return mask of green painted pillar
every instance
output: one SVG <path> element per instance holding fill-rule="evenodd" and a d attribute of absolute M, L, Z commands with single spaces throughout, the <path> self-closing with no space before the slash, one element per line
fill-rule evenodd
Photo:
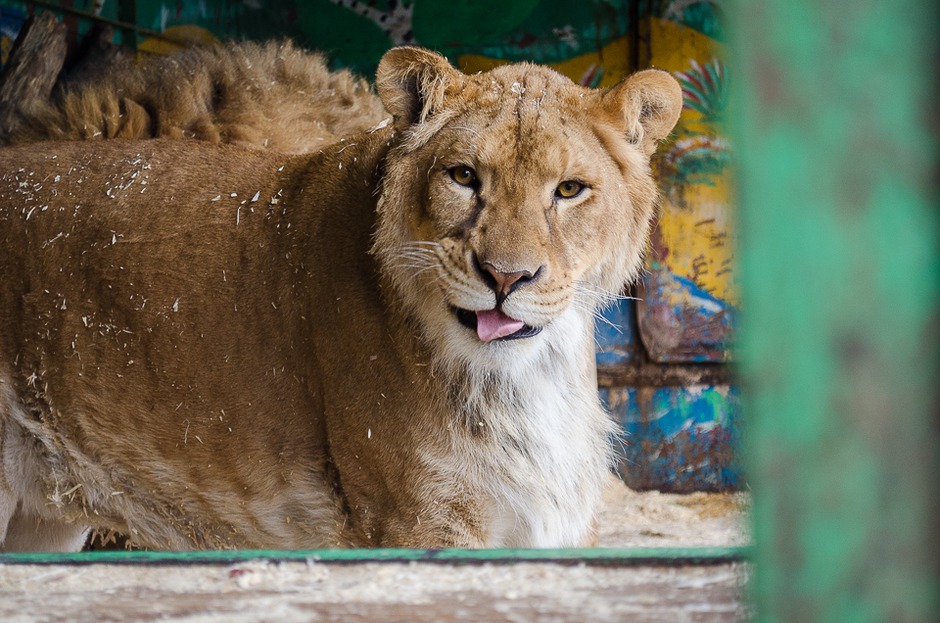
<path fill-rule="evenodd" d="M 937 71 L 940 66 L 940 29 L 935 0 L 857 0 L 848 3 L 807 0 L 738 0 L 727 8 L 736 98 L 730 112 L 740 174 L 742 295 L 745 313 L 740 358 L 747 395 L 747 455 L 753 492 L 757 561 L 753 585 L 760 621 L 940 621 L 940 502 L 940 384 L 938 380 L 940 273 L 940 234 Z"/>
<path fill-rule="evenodd" d="M 117 5 L 117 20 L 125 24 L 137 25 L 137 0 L 118 0 Z M 137 31 L 132 28 L 121 28 L 121 41 L 123 45 L 136 50 L 139 42 L 138 41 Z"/>

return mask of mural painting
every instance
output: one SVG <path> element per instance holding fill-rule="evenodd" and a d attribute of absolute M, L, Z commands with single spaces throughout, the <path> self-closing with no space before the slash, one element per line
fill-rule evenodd
<path fill-rule="evenodd" d="M 728 113 L 729 71 L 725 63 L 720 22 L 720 1 L 666 0 L 655 3 L 647 25 L 651 65 L 672 72 L 683 88 L 685 107 L 675 132 L 659 149 L 653 163 L 663 192 L 662 214 L 652 235 L 647 269 L 637 290 L 636 319 L 638 338 L 651 365 L 686 366 L 727 364 L 732 359 L 733 335 L 739 302 L 733 265 L 734 251 L 732 148 L 721 127 Z M 738 387 L 725 383 L 601 388 L 609 408 L 621 424 L 625 435 L 619 472 L 627 483 L 637 488 L 652 487 L 674 491 L 734 489 L 743 482 L 735 452 L 739 442 L 740 398 Z"/>

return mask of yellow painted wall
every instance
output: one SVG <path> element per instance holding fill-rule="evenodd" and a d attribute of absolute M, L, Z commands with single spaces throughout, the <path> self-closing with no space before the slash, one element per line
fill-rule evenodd
<path fill-rule="evenodd" d="M 690 279 L 714 296 L 736 306 L 739 301 L 732 265 L 734 242 L 733 184 L 730 166 L 717 174 L 694 176 L 682 182 L 671 181 L 666 174 L 670 163 L 683 154 L 695 149 L 719 149 L 727 156 L 731 148 L 718 121 L 704 118 L 702 113 L 686 106 L 672 137 L 660 148 L 655 163 L 660 174 L 664 195 L 662 214 L 654 241 L 669 253 L 664 261 L 665 267 L 675 274 Z M 723 45 L 697 31 L 672 21 L 652 17 L 650 26 L 651 36 L 652 66 L 672 72 L 689 71 L 694 59 L 700 66 L 726 55 Z"/>

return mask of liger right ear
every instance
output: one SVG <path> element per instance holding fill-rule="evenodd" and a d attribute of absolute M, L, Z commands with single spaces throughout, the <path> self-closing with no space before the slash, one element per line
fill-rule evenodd
<path fill-rule="evenodd" d="M 377 69 L 376 82 L 378 94 L 388 112 L 393 115 L 395 127 L 400 130 L 422 121 L 442 106 L 447 86 L 463 83 L 463 74 L 456 69 L 442 56 L 432 51 L 416 47 L 398 47 L 390 50 L 381 59 Z"/>
<path fill-rule="evenodd" d="M 639 145 L 648 157 L 653 154 L 659 141 L 663 140 L 672 130 L 678 121 L 683 105 L 683 95 L 678 81 L 665 71 L 651 69 L 638 72 L 603 93 L 601 101 L 609 116 L 621 125 L 629 140 Z"/>

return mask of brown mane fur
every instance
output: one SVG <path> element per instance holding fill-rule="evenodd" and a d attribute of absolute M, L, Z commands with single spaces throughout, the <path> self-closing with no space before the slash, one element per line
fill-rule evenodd
<path fill-rule="evenodd" d="M 674 79 L 660 71 L 641 72 L 609 90 L 587 90 L 549 69 L 521 63 L 466 77 L 433 52 L 399 47 L 384 56 L 376 78 L 380 96 L 395 122 L 300 156 L 185 140 L 36 143 L 0 149 L 0 547 L 6 550 L 78 549 L 88 528 L 114 529 L 151 548 L 490 547 L 569 547 L 590 542 L 594 514 L 609 467 L 612 426 L 596 395 L 592 314 L 638 272 L 657 198 L 647 159 L 678 118 L 682 95 Z M 484 322 L 513 324 L 499 339 L 487 334 Z"/>
<path fill-rule="evenodd" d="M 179 138 L 187 137 L 212 142 L 234 143 L 245 147 L 289 153 L 306 153 L 370 128 L 388 116 L 366 81 L 345 70 L 330 72 L 322 55 L 298 49 L 290 41 L 264 43 L 244 42 L 195 48 L 170 56 L 150 56 L 138 62 L 122 60 L 96 80 L 58 90 L 49 102 L 31 103 L 13 123 L 12 131 L 0 141 L 14 144 L 47 140 Z"/>

